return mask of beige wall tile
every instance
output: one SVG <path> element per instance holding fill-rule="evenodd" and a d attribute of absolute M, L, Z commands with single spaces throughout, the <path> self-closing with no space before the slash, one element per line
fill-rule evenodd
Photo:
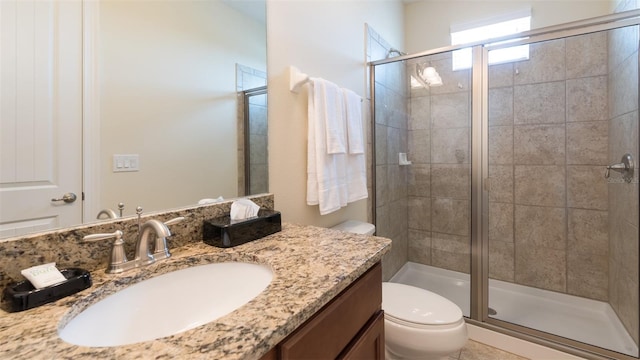
<path fill-rule="evenodd" d="M 382 261 L 383 281 L 389 280 L 407 261 L 408 242 L 406 238 L 406 232 L 400 236 L 402 237 L 387 236 L 392 240 L 392 245 L 391 250 L 384 255 Z"/>
<path fill-rule="evenodd" d="M 415 230 L 410 229 L 408 233 L 408 260 L 414 262 L 427 265 L 431 265 L 431 233 L 423 231 Z"/>
<path fill-rule="evenodd" d="M 530 248 L 543 248 L 551 250 L 566 250 L 567 246 L 566 225 L 566 210 L 562 207 L 544 207 L 516 205 L 515 210 L 515 241 L 517 249 Z"/>
<path fill-rule="evenodd" d="M 376 124 L 375 127 L 375 155 L 376 165 L 383 165 L 387 163 L 387 126 Z"/>
<path fill-rule="evenodd" d="M 515 67 L 519 72 L 514 79 L 515 84 L 526 84 L 537 83 L 561 80 L 565 79 L 565 39 L 554 40 L 531 44 L 529 50 L 529 60 L 522 61 L 515 63 Z"/>
<path fill-rule="evenodd" d="M 608 144 L 609 140 L 608 131 L 609 126 L 607 122 L 598 121 L 594 122 L 589 122 L 569 123 L 566 125 L 567 129 L 567 164 L 586 165 L 599 165 L 603 166 L 607 165 L 608 157 Z"/>
<path fill-rule="evenodd" d="M 622 28 L 609 30 L 608 32 L 608 64 L 610 69 L 617 67 L 632 54 L 638 50 L 639 35 L 638 26 L 636 25 Z"/>
<path fill-rule="evenodd" d="M 514 114 L 513 111 L 513 87 L 503 87 L 501 88 L 493 88 L 489 90 L 488 106 L 489 126 L 508 125 L 513 125 Z"/>
<path fill-rule="evenodd" d="M 562 292 L 566 291 L 566 250 L 557 250 L 539 247 L 526 247 L 516 245 L 515 254 L 515 263 L 516 265 L 515 278 L 516 283 L 554 291 Z"/>
<path fill-rule="evenodd" d="M 510 203 L 514 201 L 514 174 L 513 166 L 509 165 L 490 165 L 489 166 L 490 187 L 489 196 L 489 201 L 496 202 Z"/>
<path fill-rule="evenodd" d="M 399 162 L 398 157 L 398 153 L 402 151 L 401 144 L 401 132 L 405 132 L 407 130 L 402 130 L 397 128 L 389 127 L 387 129 L 387 164 L 398 164 Z"/>
<path fill-rule="evenodd" d="M 638 109 L 638 59 L 636 51 L 635 55 L 631 56 L 627 59 L 618 67 L 613 68 L 609 76 L 610 88 L 609 95 L 609 106 L 611 119 Z"/>
<path fill-rule="evenodd" d="M 407 242 L 407 235 L 409 226 L 408 221 L 408 200 L 405 198 L 400 200 L 394 201 L 389 204 L 389 227 L 391 232 L 395 238 L 399 238 L 403 239 L 403 241 Z"/>
<path fill-rule="evenodd" d="M 386 185 L 388 177 L 387 172 L 388 165 L 376 165 L 376 183 L 384 186 L 376 186 L 376 204 L 378 207 L 383 206 L 389 203 L 390 195 L 389 187 Z"/>
<path fill-rule="evenodd" d="M 431 112 L 432 128 L 454 128 L 471 127 L 471 121 L 470 96 L 469 92 L 462 92 L 460 93 L 454 93 L 439 95 L 435 95 L 431 96 Z"/>
<path fill-rule="evenodd" d="M 638 111 L 634 111 L 629 113 L 612 119 L 609 123 L 609 162 L 611 164 L 620 162 L 622 156 L 627 153 L 630 153 L 634 159 L 638 159 Z M 621 178 L 621 175 L 612 172 L 611 179 L 617 179 Z"/>
<path fill-rule="evenodd" d="M 426 130 L 430 129 L 431 97 L 427 96 L 421 97 L 412 97 L 410 100 L 410 104 L 411 114 L 409 124 L 409 130 Z"/>
<path fill-rule="evenodd" d="M 431 231 L 431 198 L 417 197 L 408 197 L 408 220 L 409 228 L 414 230 Z"/>
<path fill-rule="evenodd" d="M 415 130 L 409 131 L 408 138 L 408 149 L 407 154 L 408 158 L 412 163 L 417 164 L 427 164 L 431 162 L 431 138 L 429 130 Z"/>
<path fill-rule="evenodd" d="M 521 165 L 564 165 L 565 161 L 565 124 L 560 125 L 530 125 L 514 126 L 514 163 Z"/>
<path fill-rule="evenodd" d="M 515 86 L 514 89 L 514 124 L 538 124 L 561 123 L 565 122 L 565 81 L 553 82 Z"/>
<path fill-rule="evenodd" d="M 470 165 L 457 165 L 433 164 L 431 167 L 431 195 L 434 197 L 460 199 L 466 200 L 470 199 L 471 187 L 470 179 L 471 173 Z"/>
<path fill-rule="evenodd" d="M 469 235 L 470 221 L 470 201 L 464 200 L 456 200 L 444 198 L 432 198 L 431 215 L 431 230 L 435 232 L 458 235 L 465 236 Z"/>
<path fill-rule="evenodd" d="M 591 254 L 595 254 L 605 256 L 609 255 L 609 238 L 608 234 L 609 224 L 607 211 L 576 209 L 569 208 L 568 211 L 568 248 L 571 252 Z"/>
<path fill-rule="evenodd" d="M 500 87 L 508 87 L 513 86 L 514 82 L 514 67 L 513 63 L 507 63 L 503 64 L 497 64 L 489 66 L 488 80 L 488 84 L 490 89 Z"/>
<path fill-rule="evenodd" d="M 513 164 L 513 150 L 514 146 L 513 131 L 513 126 L 491 126 L 489 129 L 489 164 L 495 165 L 496 164 Z"/>
<path fill-rule="evenodd" d="M 392 235 L 390 225 L 390 214 L 389 205 L 376 206 L 376 235 L 384 237 L 389 237 Z"/>
<path fill-rule="evenodd" d="M 576 208 L 604 210 L 608 210 L 608 192 L 606 179 L 604 179 L 604 170 L 602 166 L 567 166 L 567 203 L 569 207 Z"/>
<path fill-rule="evenodd" d="M 407 197 L 407 188 L 406 167 L 402 167 L 394 165 L 387 166 L 387 178 L 386 187 L 388 188 L 389 196 L 389 201 L 396 201 Z"/>
<path fill-rule="evenodd" d="M 433 129 L 432 134 L 431 163 L 449 164 L 466 164 L 470 163 L 470 128 L 456 128 L 454 129 Z"/>
<path fill-rule="evenodd" d="M 567 80 L 566 84 L 567 92 L 567 122 L 588 121 L 599 121 L 608 119 L 609 112 L 608 107 L 607 76 L 600 76 L 596 77 L 590 77 L 577 79 Z"/>
<path fill-rule="evenodd" d="M 566 194 L 565 185 L 565 166 L 539 166 L 515 165 L 515 203 L 526 205 L 549 206 L 561 207 L 565 206 L 565 198 Z"/>
<path fill-rule="evenodd" d="M 434 232 L 432 235 L 432 265 L 443 268 L 460 272 L 469 273 L 470 269 L 470 238 L 466 236 L 459 236 Z"/>
<path fill-rule="evenodd" d="M 505 281 L 513 282 L 515 277 L 514 268 L 515 265 L 514 260 L 514 254 L 515 248 L 513 243 L 500 241 L 490 240 L 489 245 L 489 278 Z"/>
<path fill-rule="evenodd" d="M 428 164 L 413 164 L 408 167 L 408 196 L 431 197 L 431 166 Z"/>
<path fill-rule="evenodd" d="M 514 205 L 511 203 L 505 203 L 489 202 L 489 236 L 490 242 L 497 241 L 510 243 L 514 243 Z"/>
<path fill-rule="evenodd" d="M 589 254 L 571 251 L 567 252 L 567 292 L 570 294 L 597 300 L 604 301 L 608 301 L 608 257 L 604 255 Z"/>
<path fill-rule="evenodd" d="M 566 64 L 567 78 L 571 79 L 575 78 L 599 75 L 606 75 L 608 70 L 607 63 L 608 58 L 607 49 L 607 31 L 570 37 L 566 39 Z"/>

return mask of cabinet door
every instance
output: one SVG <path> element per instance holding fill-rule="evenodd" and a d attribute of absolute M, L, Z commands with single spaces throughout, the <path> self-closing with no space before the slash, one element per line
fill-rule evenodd
<path fill-rule="evenodd" d="M 380 311 L 382 302 L 381 279 L 381 266 L 379 262 L 348 288 L 280 344 L 280 355 L 283 360 L 296 359 L 336 359 L 359 333 L 372 317 Z"/>
<path fill-rule="evenodd" d="M 377 315 L 370 320 L 367 325 L 353 342 L 338 359 L 351 360 L 380 360 L 385 358 L 384 327 L 384 312 L 380 311 Z"/>

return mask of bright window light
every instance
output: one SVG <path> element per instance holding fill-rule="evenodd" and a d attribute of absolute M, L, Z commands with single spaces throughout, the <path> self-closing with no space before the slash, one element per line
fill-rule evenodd
<path fill-rule="evenodd" d="M 530 30 L 530 23 L 531 17 L 529 12 L 529 15 L 498 22 L 472 27 L 465 26 L 463 30 L 451 31 L 451 44 L 454 45 L 470 43 L 497 38 Z M 489 53 L 489 64 L 495 64 L 521 60 L 525 60 L 529 58 L 529 45 L 522 45 L 514 47 L 491 50 Z M 453 70 L 467 69 L 472 67 L 472 48 L 465 48 L 453 52 Z M 507 43 L 514 40 L 510 40 L 502 43 Z"/>

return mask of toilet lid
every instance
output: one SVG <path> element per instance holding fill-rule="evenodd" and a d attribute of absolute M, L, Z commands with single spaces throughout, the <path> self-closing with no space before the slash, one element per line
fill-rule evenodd
<path fill-rule="evenodd" d="M 463 315 L 461 310 L 456 304 L 445 298 L 432 292 L 412 286 L 395 283 L 383 282 L 383 302 L 382 307 L 386 314 L 404 321 L 420 324 L 431 325 L 436 325 L 451 324 L 459 321 Z"/>

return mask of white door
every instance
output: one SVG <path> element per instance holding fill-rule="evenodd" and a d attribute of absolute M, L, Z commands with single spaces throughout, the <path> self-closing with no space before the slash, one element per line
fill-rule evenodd
<path fill-rule="evenodd" d="M 0 237 L 11 236 L 81 223 L 82 219 L 82 1 L 0 0 Z M 51 200 L 62 198 L 66 194 L 74 194 L 78 197 L 74 202 L 56 201 Z"/>

